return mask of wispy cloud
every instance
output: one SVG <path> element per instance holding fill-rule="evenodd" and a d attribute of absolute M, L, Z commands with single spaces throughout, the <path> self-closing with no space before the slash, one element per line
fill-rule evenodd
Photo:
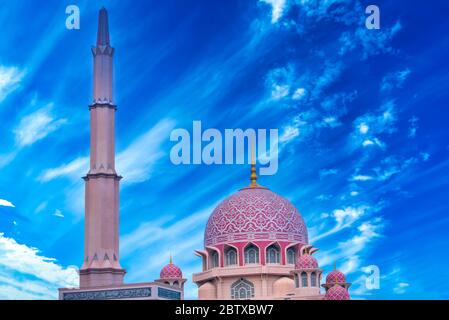
<path fill-rule="evenodd" d="M 363 206 L 353 207 L 349 206 L 342 209 L 337 209 L 333 211 L 331 215 L 324 216 L 327 217 L 329 216 L 334 219 L 334 226 L 327 231 L 321 230 L 313 236 L 311 234 L 311 238 L 310 242 L 313 243 L 337 233 L 338 232 L 351 226 L 365 215 L 371 208 L 365 205 L 361 205 Z"/>
<path fill-rule="evenodd" d="M 79 179 L 82 175 L 86 173 L 88 169 L 89 159 L 88 157 L 80 157 L 68 163 L 56 168 L 47 169 L 37 178 L 41 181 L 46 182 L 62 176 L 71 177 L 75 179 Z"/>
<path fill-rule="evenodd" d="M 25 73 L 16 67 L 8 67 L 0 65 L 0 103 L 6 98 L 8 94 L 9 94 L 19 87 L 21 81 Z"/>
<path fill-rule="evenodd" d="M 157 161 L 165 155 L 166 153 L 162 147 L 162 144 L 167 141 L 170 135 L 170 131 L 175 127 L 175 121 L 171 119 L 164 119 L 160 121 L 152 128 L 141 135 L 135 140 L 124 150 L 119 153 L 117 159 L 117 167 L 119 172 L 126 172 L 126 177 L 123 181 L 124 184 L 129 184 L 141 182 L 148 180 L 152 174 L 152 170 Z"/>
<path fill-rule="evenodd" d="M 276 23 L 282 17 L 286 4 L 287 0 L 259 0 L 262 2 L 271 5 L 272 9 L 271 20 L 272 23 Z"/>
<path fill-rule="evenodd" d="M 142 134 L 133 141 L 122 151 L 117 155 L 117 171 L 126 173 L 126 177 L 123 181 L 125 185 L 142 182 L 147 180 L 151 177 L 152 170 L 157 161 L 166 154 L 161 145 L 168 140 L 170 135 L 170 131 L 174 128 L 175 124 L 174 120 L 168 119 L 163 119 L 150 129 Z M 89 157 L 80 157 L 58 167 L 44 170 L 40 175 L 38 179 L 44 182 L 50 181 L 57 178 L 66 177 L 77 180 L 88 171 Z"/>
<path fill-rule="evenodd" d="M 393 291 L 397 294 L 404 294 L 409 286 L 410 286 L 410 284 L 405 282 L 399 282 L 393 289 Z"/>
<path fill-rule="evenodd" d="M 67 119 L 57 119 L 53 116 L 51 112 L 52 104 L 48 105 L 22 118 L 19 124 L 14 130 L 16 144 L 20 147 L 28 146 L 44 138 L 53 132 L 60 128 L 60 126 L 66 123 Z"/>
<path fill-rule="evenodd" d="M 59 217 L 60 218 L 64 218 L 64 216 L 61 210 L 58 209 L 57 208 L 53 214 L 53 216 Z"/>
<path fill-rule="evenodd" d="M 409 76 L 411 72 L 412 71 L 408 68 L 392 73 L 387 74 L 383 79 L 381 85 L 381 92 L 389 92 L 395 88 L 402 88 L 403 85 L 405 81 Z"/>

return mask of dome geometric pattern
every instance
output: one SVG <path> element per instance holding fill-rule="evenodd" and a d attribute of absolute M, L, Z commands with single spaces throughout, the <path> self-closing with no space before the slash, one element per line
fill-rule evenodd
<path fill-rule="evenodd" d="M 339 285 L 335 284 L 335 285 L 328 289 L 325 295 L 325 300 L 349 300 L 350 298 L 348 291 L 346 289 Z"/>
<path fill-rule="evenodd" d="M 245 188 L 232 195 L 219 204 L 215 209 L 208 220 L 205 232 L 204 241 L 206 246 L 214 245 L 219 243 L 245 241 L 262 240 L 297 241 L 302 244 L 308 244 L 308 239 L 307 230 L 304 222 L 298 211 L 288 200 L 265 188 L 261 187 L 255 187 L 253 188 Z"/>
<path fill-rule="evenodd" d="M 172 263 L 171 263 L 169 264 L 168 264 L 164 267 L 163 268 L 160 273 L 160 278 L 163 279 L 182 279 L 182 273 L 181 269 Z"/>
<path fill-rule="evenodd" d="M 297 261 L 296 259 L 295 269 L 317 269 L 318 267 L 318 263 L 316 259 L 312 256 L 308 254 L 304 254 L 304 255 L 298 257 Z"/>
<path fill-rule="evenodd" d="M 326 284 L 333 284 L 337 283 L 341 284 L 346 282 L 346 280 L 345 275 L 340 271 L 338 270 L 334 270 L 328 274 L 326 278 Z"/>

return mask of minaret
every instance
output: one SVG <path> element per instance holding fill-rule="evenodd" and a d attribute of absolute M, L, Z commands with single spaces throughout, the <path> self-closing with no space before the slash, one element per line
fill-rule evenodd
<path fill-rule="evenodd" d="M 108 17 L 106 9 L 102 8 L 99 13 L 98 29 L 96 46 L 92 48 L 94 64 L 93 101 L 89 107 L 90 113 L 90 170 L 84 178 L 85 182 L 85 237 L 84 262 L 80 271 L 80 288 L 84 288 L 100 286 L 112 286 L 122 284 L 125 271 L 119 264 L 119 182 L 121 178 L 115 171 L 115 117 L 116 107 L 113 103 L 113 59 L 114 49 L 110 44 L 108 25 Z"/>

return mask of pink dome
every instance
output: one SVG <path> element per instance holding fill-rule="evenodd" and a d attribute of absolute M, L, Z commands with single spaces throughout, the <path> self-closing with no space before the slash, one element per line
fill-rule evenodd
<path fill-rule="evenodd" d="M 345 283 L 346 281 L 345 275 L 340 271 L 335 269 L 327 275 L 326 280 L 326 284 Z"/>
<path fill-rule="evenodd" d="M 180 268 L 174 264 L 172 263 L 170 263 L 165 266 L 162 269 L 160 273 L 160 278 L 163 279 L 182 279 L 182 272 Z"/>
<path fill-rule="evenodd" d="M 206 246 L 214 245 L 219 243 L 258 240 L 271 240 L 296 241 L 302 244 L 308 244 L 308 239 L 307 230 L 304 222 L 298 211 L 288 200 L 265 188 L 259 186 L 244 188 L 227 198 L 216 207 L 209 219 L 207 223 L 204 240 Z"/>
<path fill-rule="evenodd" d="M 325 295 L 325 300 L 349 300 L 350 298 L 348 291 L 343 287 L 337 284 L 335 284 L 335 285 L 328 289 Z"/>
<path fill-rule="evenodd" d="M 299 256 L 295 264 L 295 269 L 317 269 L 318 267 L 318 263 L 316 259 L 312 256 L 308 254 L 304 254 L 304 255 Z"/>

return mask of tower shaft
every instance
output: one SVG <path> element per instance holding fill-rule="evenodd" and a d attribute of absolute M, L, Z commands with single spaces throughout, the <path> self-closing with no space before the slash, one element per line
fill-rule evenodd
<path fill-rule="evenodd" d="M 84 262 L 80 270 L 80 288 L 116 285 L 122 284 L 125 271 L 120 265 L 119 260 L 119 182 L 121 178 L 115 171 L 115 117 L 116 107 L 113 103 L 113 61 L 114 49 L 110 46 L 109 37 L 107 12 L 103 7 L 100 11 L 96 46 L 92 48 L 94 66 L 93 103 L 89 106 L 90 114 L 90 170 L 84 178 L 85 182 L 85 231 Z"/>

